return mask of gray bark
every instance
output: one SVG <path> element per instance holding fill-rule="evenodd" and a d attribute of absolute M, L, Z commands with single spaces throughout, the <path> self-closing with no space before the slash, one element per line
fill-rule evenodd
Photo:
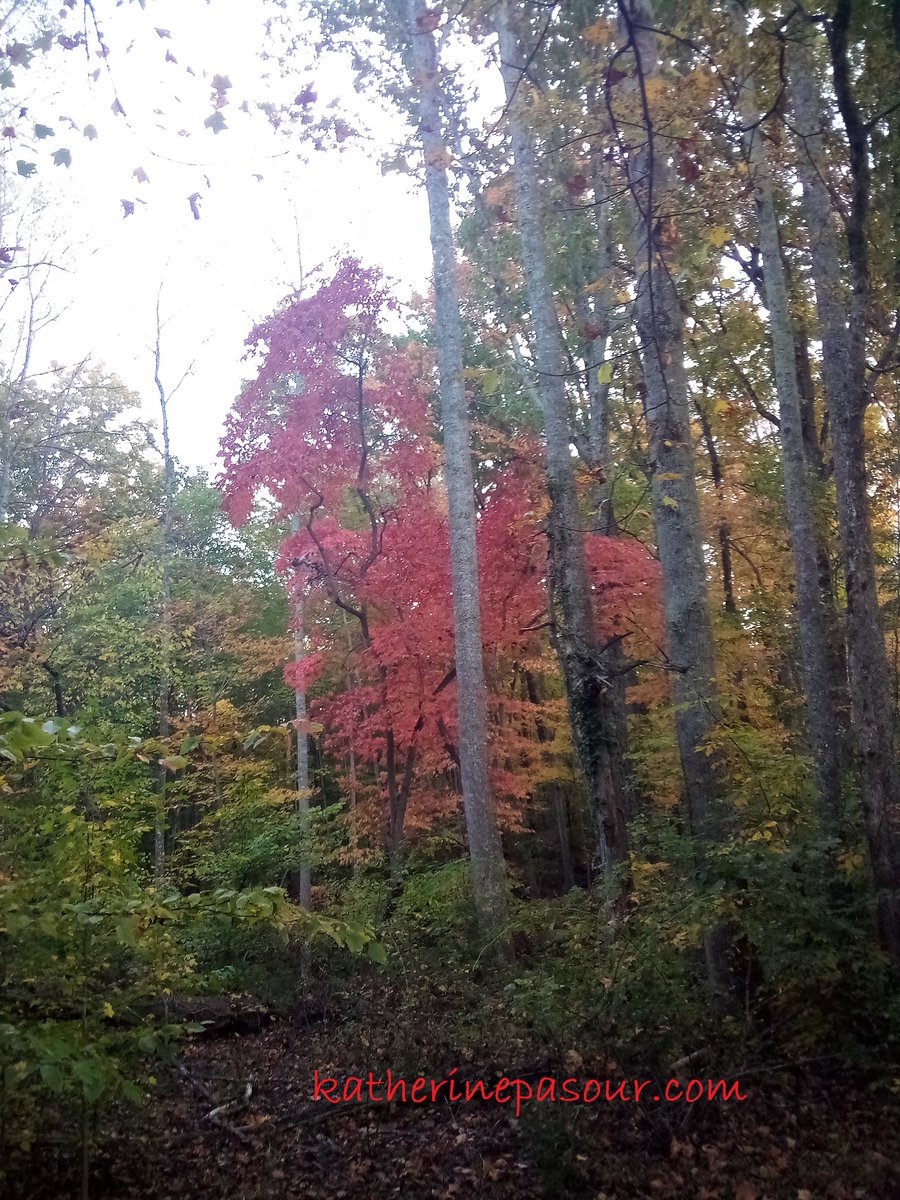
<path fill-rule="evenodd" d="M 672 189 L 671 170 L 663 149 L 656 144 L 652 122 L 645 105 L 646 129 L 628 153 L 629 184 L 635 201 L 636 328 L 643 370 L 645 415 L 649 434 L 655 531 L 663 581 L 664 606 L 676 733 L 685 787 L 686 809 L 701 872 L 706 871 L 709 847 L 726 839 L 730 823 L 724 801 L 722 772 L 717 755 L 706 745 L 721 715 L 715 680 L 713 641 L 700 527 L 683 345 L 683 314 L 668 265 L 663 237 L 669 217 L 665 207 Z M 648 0 L 624 0 L 620 6 L 632 41 L 639 90 L 658 73 L 659 53 L 652 7 Z M 707 930 L 705 944 L 708 979 L 717 992 L 728 989 L 727 944 L 722 927 Z"/>
<path fill-rule="evenodd" d="M 515 6 L 506 2 L 499 10 L 497 25 L 501 70 L 506 91 L 513 151 L 517 225 L 533 330 L 533 354 L 545 433 L 547 478 L 551 505 L 548 527 L 552 621 L 566 692 L 574 743 L 585 779 L 597 833 L 599 865 L 605 874 L 626 857 L 628 804 L 624 789 L 624 730 L 615 713 L 616 701 L 609 661 L 604 661 L 596 633 L 584 554 L 582 524 L 574 478 L 569 407 L 565 381 L 567 363 L 548 272 L 546 243 L 540 214 L 540 188 L 533 135 L 521 110 L 517 92 L 524 84 L 525 54 L 520 37 Z"/>
<path fill-rule="evenodd" d="M 610 418 L 609 409 L 610 383 L 599 379 L 598 370 L 605 360 L 611 332 L 612 310 L 609 293 L 613 285 L 613 259 L 609 221 L 609 187 L 606 167 L 598 146 L 593 143 L 590 158 L 597 232 L 596 254 L 597 282 L 603 285 L 593 293 L 593 303 L 589 304 L 585 295 L 584 304 L 598 333 L 587 341 L 588 362 L 587 383 L 589 402 L 589 446 L 593 466 L 602 472 L 603 478 L 595 488 L 595 503 L 599 531 L 613 536 L 618 533 L 613 500 L 611 481 L 613 468 L 610 439 Z"/>
<path fill-rule="evenodd" d="M 507 918 L 505 867 L 488 777 L 486 691 L 480 618 L 474 487 L 463 366 L 462 336 L 449 189 L 445 160 L 440 73 L 435 43 L 427 21 L 425 0 L 409 0 L 407 8 L 413 80 L 419 95 L 418 129 L 425 160 L 425 182 L 429 208 L 436 311 L 436 332 L 446 480 L 448 496 L 454 623 L 460 771 L 475 903 L 483 935 L 501 939 Z"/>
<path fill-rule="evenodd" d="M 851 208 L 842 237 L 835 222 L 827 183 L 828 167 L 823 138 L 823 119 L 827 113 L 808 39 L 816 36 L 810 26 L 799 27 L 789 46 L 789 75 L 810 257 L 822 347 L 822 373 L 830 418 L 837 506 L 846 589 L 848 661 L 852 725 L 860 761 L 863 811 L 874 879 L 879 892 L 878 913 L 881 941 L 895 963 L 900 964 L 900 794 L 892 746 L 893 708 L 886 651 L 879 610 L 867 488 L 864 420 L 867 401 L 865 348 L 869 299 L 866 229 L 868 198 L 868 162 L 865 132 L 854 118 L 845 62 L 840 62 L 839 24 L 831 40 L 836 53 L 834 82 L 847 131 L 852 184 Z M 843 253 L 849 268 L 849 289 L 844 283 Z M 846 17 L 846 5 L 838 4 L 838 13 Z"/>
<path fill-rule="evenodd" d="M 804 441 L 794 337 L 771 178 L 753 79 L 747 76 L 740 92 L 740 113 L 745 130 L 744 143 L 754 189 L 777 396 L 785 499 L 796 586 L 796 606 L 803 687 L 805 693 L 809 736 L 812 750 L 822 829 L 829 838 L 838 838 L 842 817 L 838 725 L 834 707 L 835 690 L 828 644 L 828 628 L 820 588 L 818 556 L 810 496 L 811 490 Z"/>
<path fill-rule="evenodd" d="M 619 528 L 616 517 L 613 487 L 614 467 L 610 437 L 610 383 L 599 379 L 598 370 L 605 360 L 614 322 L 612 297 L 613 279 L 613 255 L 609 215 L 609 194 L 608 171 L 596 141 L 592 146 L 590 155 L 597 239 L 594 260 L 597 272 L 597 281 L 603 285 L 594 291 L 591 300 L 584 294 L 580 302 L 579 320 L 586 319 L 598 332 L 585 342 L 588 403 L 588 451 L 596 479 L 592 491 L 596 531 L 605 536 L 618 536 Z M 639 799 L 627 756 L 628 739 L 626 682 L 627 674 L 626 655 L 621 641 L 615 641 L 603 655 L 609 669 L 608 710 L 613 745 L 621 747 L 617 769 L 626 819 L 629 823 L 639 812 Z"/>

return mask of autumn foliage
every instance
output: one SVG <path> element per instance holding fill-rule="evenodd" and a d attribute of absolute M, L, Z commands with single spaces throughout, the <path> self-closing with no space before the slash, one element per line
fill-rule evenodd
<path fill-rule="evenodd" d="M 234 407 L 223 444 L 225 504 L 233 522 L 243 522 L 258 496 L 268 495 L 291 532 L 280 545 L 279 568 L 312 617 L 309 654 L 285 667 L 286 681 L 313 693 L 313 712 L 324 727 L 324 746 L 337 762 L 357 832 L 374 848 L 383 843 L 386 814 L 389 843 L 397 849 L 406 829 L 426 829 L 455 809 L 459 792 L 449 548 L 441 463 L 430 407 L 433 386 L 427 357 L 415 343 L 399 345 L 386 334 L 397 307 L 380 275 L 348 259 L 312 295 L 295 298 L 248 337 L 248 356 L 259 368 Z M 564 738 L 559 736 L 564 708 L 533 685 L 551 667 L 546 588 L 546 506 L 538 447 L 526 438 L 511 462 L 495 470 L 481 493 L 478 532 L 483 637 L 490 694 L 492 783 L 502 821 L 509 829 L 521 826 L 524 806 Z M 638 543 L 594 535 L 586 537 L 598 628 L 605 637 L 645 637 L 657 629 L 657 565 Z"/>

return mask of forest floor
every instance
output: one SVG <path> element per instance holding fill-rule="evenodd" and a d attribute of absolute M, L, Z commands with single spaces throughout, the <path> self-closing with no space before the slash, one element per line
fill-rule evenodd
<path fill-rule="evenodd" d="M 254 1032 L 199 1038 L 187 1046 L 178 1062 L 160 1070 L 152 1106 L 144 1114 L 124 1107 L 106 1113 L 91 1160 L 90 1200 L 372 1200 L 469 1197 L 524 1200 L 563 1196 L 570 1200 L 890 1200 L 900 1199 L 900 1100 L 841 1071 L 760 1070 L 744 1083 L 747 1101 L 709 1104 L 525 1104 L 518 1119 L 507 1104 L 473 1102 L 329 1104 L 313 1101 L 313 1072 L 339 1078 L 365 1074 L 384 1061 L 386 1019 L 375 1016 L 311 1021 L 295 1013 Z M 79 1196 L 78 1165 L 71 1159 L 36 1146 L 28 1161 L 16 1163 L 0 1189 L 11 1200 L 64 1200 Z M 560 1062 L 508 1069 L 508 1075 L 571 1074 Z"/>

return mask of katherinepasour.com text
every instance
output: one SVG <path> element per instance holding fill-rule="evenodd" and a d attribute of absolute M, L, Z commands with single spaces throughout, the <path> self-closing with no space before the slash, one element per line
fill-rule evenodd
<path fill-rule="evenodd" d="M 314 1069 L 313 1100 L 333 1104 L 410 1102 L 414 1104 L 484 1101 L 512 1105 L 517 1117 L 524 1103 L 537 1102 L 589 1104 L 659 1102 L 696 1104 L 720 1101 L 744 1101 L 749 1098 L 741 1089 L 739 1081 L 709 1078 L 655 1080 L 647 1079 L 606 1079 L 544 1076 L 536 1079 L 502 1077 L 491 1081 L 475 1078 L 456 1078 L 457 1068 L 453 1066 L 442 1079 L 419 1076 L 412 1079 L 394 1076 L 388 1069 L 382 1079 L 370 1072 L 365 1076 L 348 1076 L 342 1079 L 321 1075 Z"/>

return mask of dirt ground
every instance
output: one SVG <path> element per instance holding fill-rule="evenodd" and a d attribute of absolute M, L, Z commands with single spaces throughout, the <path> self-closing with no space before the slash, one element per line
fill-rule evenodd
<path fill-rule="evenodd" d="M 90 1200 L 372 1200 L 469 1197 L 521 1200 L 555 1197 L 596 1200 L 900 1200 L 900 1105 L 894 1096 L 834 1069 L 763 1067 L 744 1080 L 748 1101 L 707 1104 L 525 1104 L 518 1119 L 507 1104 L 472 1102 L 327 1104 L 313 1100 L 313 1071 L 341 1078 L 370 1071 L 371 1029 L 348 1022 L 309 1022 L 297 1015 L 279 1020 L 256 1032 L 198 1039 L 187 1047 L 180 1061 L 160 1071 L 152 1105 L 144 1112 L 124 1108 L 105 1114 L 90 1161 Z M 77 1148 L 64 1129 L 52 1140 L 9 1164 L 0 1191 L 5 1200 L 64 1200 L 81 1195 Z M 564 1076 L 563 1064 L 544 1063 L 537 1072 Z"/>

